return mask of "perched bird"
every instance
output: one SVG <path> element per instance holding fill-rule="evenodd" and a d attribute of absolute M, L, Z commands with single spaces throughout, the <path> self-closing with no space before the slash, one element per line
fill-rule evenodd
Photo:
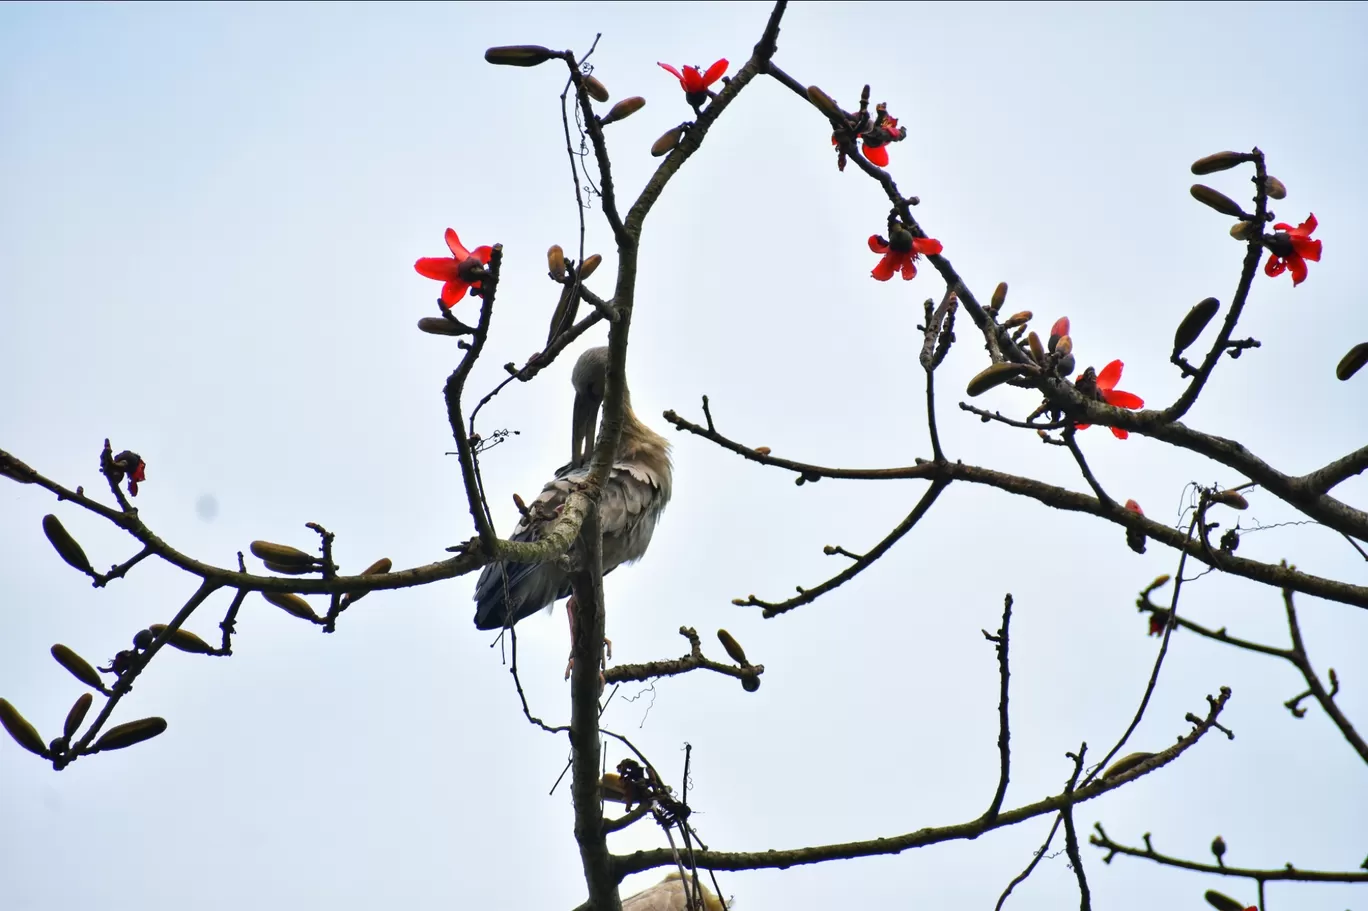
<path fill-rule="evenodd" d="M 678 870 L 668 874 L 665 880 L 643 891 L 623 899 L 621 903 L 623 911 L 685 911 L 690 905 Z M 725 911 L 729 906 L 719 898 L 700 882 L 702 903 L 704 911 Z M 692 889 L 692 877 L 689 884 Z"/>
<path fill-rule="evenodd" d="M 604 574 L 644 556 L 657 522 L 671 495 L 672 472 L 667 441 L 642 423 L 634 413 L 627 396 L 622 431 L 610 474 L 600 494 L 599 513 L 603 539 L 602 564 Z M 604 398 L 609 362 L 609 348 L 601 346 L 584 352 L 571 373 L 576 396 L 572 415 L 572 462 L 561 468 L 526 511 L 510 538 L 515 541 L 536 541 L 555 522 L 571 492 L 589 476 L 599 412 Z M 475 588 L 475 626 L 482 631 L 509 627 L 572 593 L 569 573 L 553 561 L 536 564 L 492 563 L 484 568 Z"/>

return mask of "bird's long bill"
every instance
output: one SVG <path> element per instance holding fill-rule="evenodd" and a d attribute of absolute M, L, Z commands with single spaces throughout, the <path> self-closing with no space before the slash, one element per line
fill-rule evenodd
<path fill-rule="evenodd" d="M 583 465 L 592 456 L 597 428 L 598 414 L 602 401 L 602 396 L 587 392 L 581 392 L 576 395 L 573 408 L 572 423 L 572 460 L 575 467 Z"/>

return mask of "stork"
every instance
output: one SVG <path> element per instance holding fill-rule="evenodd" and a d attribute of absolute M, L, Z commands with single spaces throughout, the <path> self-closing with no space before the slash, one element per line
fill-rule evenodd
<path fill-rule="evenodd" d="M 622 430 L 609 476 L 599 496 L 603 574 L 641 558 L 647 549 L 658 520 L 671 495 L 672 473 L 668 442 L 636 418 L 626 390 Z M 554 523 L 571 492 L 589 477 L 599 411 L 604 399 L 609 362 L 609 348 L 598 346 L 581 355 L 572 372 L 575 399 L 572 414 L 572 462 L 561 468 L 528 508 L 510 538 L 515 541 L 536 541 Z M 488 564 L 477 581 L 474 597 L 476 603 L 475 626 L 482 631 L 508 627 L 572 594 L 570 574 L 555 561 L 532 564 L 501 562 Z M 571 604 L 567 603 L 573 637 L 574 622 Z"/>

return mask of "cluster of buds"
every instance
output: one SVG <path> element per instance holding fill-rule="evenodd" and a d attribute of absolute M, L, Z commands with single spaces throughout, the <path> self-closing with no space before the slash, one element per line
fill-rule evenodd
<path fill-rule="evenodd" d="M 864 85 L 859 110 L 853 114 L 848 114 L 823 90 L 814 85 L 807 88 L 807 95 L 811 103 L 827 116 L 835 128 L 831 140 L 838 153 L 838 169 L 844 171 L 847 159 L 847 148 L 859 139 L 862 154 L 871 163 L 878 167 L 887 167 L 889 160 L 887 145 L 904 140 L 908 130 L 898 125 L 898 120 L 889 114 L 885 102 L 878 103 L 872 116 L 869 110 L 870 86 Z"/>

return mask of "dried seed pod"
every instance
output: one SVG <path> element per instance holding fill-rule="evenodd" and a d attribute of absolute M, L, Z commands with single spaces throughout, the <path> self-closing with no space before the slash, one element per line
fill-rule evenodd
<path fill-rule="evenodd" d="M 215 649 L 207 642 L 195 634 L 187 630 L 178 628 L 170 634 L 165 643 L 174 648 L 188 653 L 201 654 L 213 653 Z M 168 627 L 164 624 L 152 624 L 149 628 L 157 637 Z"/>
<path fill-rule="evenodd" d="M 469 331 L 453 321 L 440 317 L 423 317 L 417 323 L 419 330 L 429 334 L 452 336 L 469 335 Z"/>
<path fill-rule="evenodd" d="M 1021 311 L 1014 314 L 1002 323 L 1002 328 L 1007 329 L 1011 329 L 1027 323 L 1033 316 L 1032 311 Z"/>
<path fill-rule="evenodd" d="M 680 125 L 673 128 L 660 136 L 651 147 L 651 155 L 655 157 L 661 157 L 666 155 L 676 147 L 684 133 L 684 126 Z"/>
<path fill-rule="evenodd" d="M 504 46 L 492 47 L 486 50 L 485 57 L 486 61 L 492 64 L 526 67 L 536 66 L 560 55 L 545 47 L 533 45 L 521 45 L 517 46 Z"/>
<path fill-rule="evenodd" d="M 761 682 L 759 676 L 742 677 L 742 688 L 747 692 L 753 692 L 758 691 Z"/>
<path fill-rule="evenodd" d="M 362 571 L 361 575 L 372 575 L 389 573 L 392 568 L 392 561 L 388 558 L 381 558 Z M 357 593 L 348 593 L 346 596 L 348 606 L 369 593 L 364 591 Z M 526 513 L 526 507 L 524 506 L 519 511 Z M 515 503 L 520 500 L 515 493 Z"/>
<path fill-rule="evenodd" d="M 1204 175 L 1226 170 L 1235 167 L 1244 162 L 1253 159 L 1249 154 L 1230 151 L 1225 151 L 1212 154 L 1197 160 L 1191 166 L 1191 172 L 1195 175 Z"/>
<path fill-rule="evenodd" d="M 50 754 L 39 733 L 7 699 L 0 698 L 0 724 L 21 747 L 43 758 L 49 758 Z"/>
<path fill-rule="evenodd" d="M 716 635 L 728 654 L 735 662 L 743 667 L 750 666 L 742 648 L 733 636 L 726 629 L 719 629 Z"/>
<path fill-rule="evenodd" d="M 1281 200 L 1287 197 L 1287 191 L 1285 185 L 1277 178 L 1271 175 L 1267 175 L 1264 180 L 1264 186 L 1268 196 L 1275 200 Z"/>
<path fill-rule="evenodd" d="M 1039 337 L 1035 331 L 1029 333 L 1027 340 L 1030 351 L 1033 358 L 1037 364 L 1044 364 L 1046 355 L 1044 347 Z"/>
<path fill-rule="evenodd" d="M 1112 764 L 1103 774 L 1103 779 L 1116 777 L 1130 771 L 1156 754 L 1149 752 L 1134 752 L 1123 757 Z"/>
<path fill-rule="evenodd" d="M 578 274 L 581 281 L 586 279 L 592 275 L 601 264 L 602 258 L 600 254 L 595 253 L 585 258 L 579 267 Z"/>
<path fill-rule="evenodd" d="M 845 121 L 845 115 L 835 101 L 816 85 L 811 85 L 806 90 L 807 98 L 824 114 L 835 121 Z"/>
<path fill-rule="evenodd" d="M 646 102 L 642 96 L 631 96 L 616 103 L 600 121 L 603 126 L 627 118 L 645 106 Z"/>
<path fill-rule="evenodd" d="M 567 276 L 564 252 L 560 245 L 552 245 L 547 252 L 548 270 L 552 277 L 557 281 L 563 281 Z"/>
<path fill-rule="evenodd" d="M 42 526 L 45 534 L 63 560 L 74 568 L 89 575 L 96 575 L 85 552 L 66 530 L 55 515 L 49 514 L 42 519 Z"/>
<path fill-rule="evenodd" d="M 317 622 L 319 618 L 305 600 L 297 594 L 289 593 L 263 592 L 263 598 L 270 603 L 301 619 Z"/>
<path fill-rule="evenodd" d="M 1208 890 L 1205 894 L 1205 898 L 1208 903 L 1219 911 L 1245 911 L 1247 905 L 1214 890 Z"/>
<path fill-rule="evenodd" d="M 989 311 L 995 314 L 1000 311 L 1001 307 L 1004 305 L 1008 290 L 1008 284 L 1005 282 L 1000 282 L 996 287 L 992 295 Z"/>
<path fill-rule="evenodd" d="M 967 394 L 972 397 L 977 396 L 1011 379 L 1029 371 L 1027 365 L 1010 362 L 1002 362 L 991 365 L 971 379 L 967 386 Z"/>
<path fill-rule="evenodd" d="M 610 93 L 601 81 L 592 75 L 583 76 L 583 83 L 586 90 L 590 97 L 597 101 L 604 103 L 608 101 L 610 97 Z"/>
<path fill-rule="evenodd" d="M 1239 205 L 1231 199 L 1213 188 L 1198 183 L 1191 186 L 1190 192 L 1194 199 L 1223 214 L 1234 217 L 1242 217 L 1244 213 Z"/>
<path fill-rule="evenodd" d="M 105 732 L 93 745 L 91 752 L 122 749 L 150 739 L 163 733 L 167 727 L 167 722 L 161 717 L 150 717 L 114 726 Z"/>
<path fill-rule="evenodd" d="M 80 681 L 97 690 L 104 691 L 104 685 L 102 679 L 93 666 L 67 646 L 60 644 L 56 644 L 51 647 L 50 651 L 54 659 Z"/>
<path fill-rule="evenodd" d="M 770 447 L 764 446 L 754 447 L 754 451 L 758 454 L 764 456 L 770 455 L 772 451 Z"/>
<path fill-rule="evenodd" d="M 280 566 L 303 567 L 310 567 L 319 561 L 311 555 L 296 548 L 271 542 L 258 540 L 251 543 L 250 549 L 253 554 L 264 561 L 268 561 Z"/>
<path fill-rule="evenodd" d="M 1341 359 L 1336 368 L 1336 375 L 1339 380 L 1344 381 L 1348 380 L 1368 362 L 1368 343 L 1361 343 L 1356 345 Z"/>
<path fill-rule="evenodd" d="M 264 566 L 270 571 L 281 574 L 288 575 L 302 575 L 317 571 L 320 567 L 310 566 L 288 566 L 274 563 L 270 561 L 263 561 Z"/>
<path fill-rule="evenodd" d="M 63 736 L 69 741 L 75 734 L 84 720 L 89 709 L 93 703 L 93 696 L 89 693 L 82 693 L 77 699 L 69 711 L 64 723 Z"/>
<path fill-rule="evenodd" d="M 1252 221 L 1239 221 L 1228 230 L 1230 234 L 1234 239 L 1247 241 L 1261 236 L 1262 232 L 1258 222 Z"/>
<path fill-rule="evenodd" d="M 1228 506 L 1237 510 L 1244 510 L 1248 508 L 1248 502 L 1246 498 L 1236 491 L 1232 490 L 1224 490 L 1211 497 L 1211 502 Z"/>
<path fill-rule="evenodd" d="M 1208 297 L 1192 307 L 1179 324 L 1174 337 L 1173 356 L 1178 357 L 1195 341 L 1219 310 L 1220 304 L 1216 298 Z"/>

